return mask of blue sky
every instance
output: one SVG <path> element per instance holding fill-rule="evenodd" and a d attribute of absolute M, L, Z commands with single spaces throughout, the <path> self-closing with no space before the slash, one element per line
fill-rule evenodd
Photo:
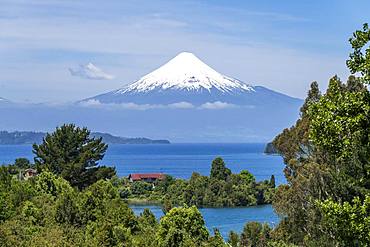
<path fill-rule="evenodd" d="M 252 1 L 228 1 L 224 0 L 202 1 L 176 1 L 152 0 L 148 1 L 134 0 L 101 1 L 11 0 L 0 0 L 0 96 L 14 101 L 29 102 L 59 102 L 74 101 L 118 88 L 137 79 L 161 65 L 181 51 L 189 51 L 220 72 L 248 83 L 265 86 L 290 95 L 303 98 L 311 81 L 317 80 L 324 89 L 331 75 L 337 74 L 345 79 L 349 73 L 345 66 L 345 61 L 350 51 L 348 39 L 354 30 L 361 28 L 363 23 L 369 21 L 370 1 L 361 0 L 353 1 L 330 0 L 316 1 L 268 1 L 264 0 Z M 104 72 L 110 80 L 92 80 L 86 77 L 72 76 L 67 68 L 75 68 L 86 63 L 92 63 Z"/>

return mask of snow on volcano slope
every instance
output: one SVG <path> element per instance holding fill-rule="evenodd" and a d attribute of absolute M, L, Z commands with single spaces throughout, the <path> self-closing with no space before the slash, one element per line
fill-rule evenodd
<path fill-rule="evenodd" d="M 181 53 L 164 65 L 156 70 L 146 75 L 137 81 L 117 91 L 116 93 L 137 92 L 147 92 L 153 90 L 165 90 L 170 89 L 191 91 L 192 90 L 206 90 L 211 91 L 212 89 L 216 89 L 222 92 L 230 92 L 234 90 L 248 91 L 254 89 L 250 86 L 245 84 L 237 80 L 225 76 L 219 73 L 204 63 L 193 54 L 186 52 Z"/>
<path fill-rule="evenodd" d="M 173 104 L 181 102 L 185 102 L 195 105 L 201 105 L 210 102 L 222 102 L 231 104 L 252 106 L 264 104 L 269 102 L 274 105 L 286 102 L 299 101 L 299 100 L 273 91 L 263 87 L 249 85 L 239 80 L 228 77 L 216 71 L 203 62 L 193 54 L 188 52 L 182 52 L 161 67 L 146 75 L 135 82 L 128 85 L 120 89 L 83 100 L 83 102 L 116 104 L 124 103 L 145 104 Z"/>
<path fill-rule="evenodd" d="M 252 86 L 223 75 L 206 65 L 192 54 L 188 53 L 181 53 L 164 65 L 135 82 L 117 90 L 78 102 L 78 104 L 60 107 L 44 104 L 18 107 L 12 104 L 0 104 L 0 114 L 7 117 L 0 121 L 0 129 L 17 129 L 50 130 L 66 122 L 72 122 L 96 131 L 109 132 L 124 136 L 146 136 L 156 139 L 168 139 L 174 142 L 262 142 L 269 141 L 283 129 L 292 125 L 299 115 L 299 111 L 302 101 L 260 86 Z M 41 119 L 48 119 L 48 121 L 38 121 Z"/>

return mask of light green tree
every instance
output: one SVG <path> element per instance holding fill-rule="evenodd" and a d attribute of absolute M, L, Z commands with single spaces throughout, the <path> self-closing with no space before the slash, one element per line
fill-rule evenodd
<path fill-rule="evenodd" d="M 160 246 L 167 247 L 192 246 L 199 246 L 209 238 L 209 234 L 205 226 L 204 220 L 201 214 L 198 209 L 194 206 L 190 207 L 172 208 L 165 216 L 161 218 L 159 227 L 157 235 L 157 239 Z"/>

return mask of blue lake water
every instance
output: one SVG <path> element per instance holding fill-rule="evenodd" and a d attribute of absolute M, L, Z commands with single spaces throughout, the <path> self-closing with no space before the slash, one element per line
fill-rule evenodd
<path fill-rule="evenodd" d="M 211 234 L 213 234 L 213 229 L 216 228 L 220 230 L 220 232 L 225 239 L 227 239 L 228 235 L 231 230 L 236 232 L 241 233 L 246 222 L 253 221 L 257 221 L 263 223 L 268 223 L 271 227 L 276 226 L 279 221 L 279 219 L 276 214 L 275 214 L 271 205 L 263 205 L 261 206 L 248 207 L 232 208 L 201 208 L 199 209 L 203 216 L 207 227 Z M 137 215 L 143 212 L 144 208 L 149 208 L 154 214 L 158 219 L 163 216 L 163 213 L 161 207 L 153 205 L 146 206 L 140 205 L 132 205 L 130 206 Z"/>
<path fill-rule="evenodd" d="M 215 157 L 220 156 L 225 160 L 227 166 L 235 173 L 245 169 L 250 171 L 258 181 L 268 179 L 274 173 L 277 184 L 285 183 L 283 172 L 284 165 L 281 156 L 266 155 L 262 153 L 266 144 L 248 144 L 181 144 L 159 145 L 110 145 L 104 158 L 101 164 L 115 166 L 119 176 L 126 176 L 131 173 L 138 173 L 161 172 L 171 175 L 178 178 L 189 178 L 194 171 L 204 175 L 209 175 L 211 163 Z M 207 226 L 211 231 L 216 226 L 225 237 L 230 230 L 241 231 L 244 224 L 248 221 L 254 221 L 266 222 L 274 225 L 278 220 L 271 206 L 266 206 L 244 208 L 219 208 L 215 209 L 207 208 L 201 210 L 206 222 Z M 31 160 L 33 159 L 32 149 L 31 145 L 0 145 L 0 164 L 12 163 L 17 157 L 25 157 Z M 145 207 L 149 207 L 159 218 L 162 212 L 159 206 L 132 206 L 135 212 L 139 213 Z"/>
<path fill-rule="evenodd" d="M 119 176 L 126 176 L 131 173 L 160 172 L 166 173 L 179 178 L 189 178 L 193 172 L 198 172 L 204 175 L 209 175 L 210 168 L 212 160 L 218 156 L 223 157 L 228 167 L 235 173 L 245 169 L 249 170 L 255 176 L 257 180 L 269 179 L 273 173 L 276 179 L 277 184 L 285 183 L 283 172 L 284 165 L 281 156 L 263 154 L 265 144 L 171 144 L 169 145 L 110 145 L 104 158 L 100 163 L 111 166 L 115 166 Z M 12 163 L 17 157 L 25 157 L 31 160 L 33 159 L 32 149 L 31 145 L 0 145 L 0 164 Z"/>

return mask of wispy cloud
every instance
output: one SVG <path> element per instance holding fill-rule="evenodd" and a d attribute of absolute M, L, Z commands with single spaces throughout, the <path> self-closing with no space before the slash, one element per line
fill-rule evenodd
<path fill-rule="evenodd" d="M 98 100 L 94 99 L 90 99 L 88 100 L 79 102 L 78 105 L 82 107 L 97 108 L 117 109 L 137 110 L 143 110 L 154 109 L 163 108 L 163 106 L 161 105 L 142 104 L 128 103 L 122 103 L 118 104 L 114 103 L 102 103 Z"/>
<path fill-rule="evenodd" d="M 117 109 L 136 110 L 140 110 L 161 109 L 191 109 L 196 107 L 192 104 L 188 102 L 179 102 L 171 104 L 138 104 L 130 102 L 126 103 L 102 103 L 98 100 L 94 99 L 90 99 L 88 100 L 79 102 L 78 105 L 84 107 L 100 108 Z"/>
<path fill-rule="evenodd" d="M 198 108 L 202 109 L 206 109 L 215 110 L 231 108 L 235 108 L 240 107 L 237 105 L 228 103 L 219 101 L 214 101 L 216 102 L 208 102 L 203 104 Z"/>
<path fill-rule="evenodd" d="M 92 63 L 87 63 L 89 64 L 81 65 L 80 65 L 76 68 L 69 68 L 70 73 L 72 76 L 76 76 L 87 79 L 96 80 L 110 80 L 114 78 L 114 76 L 106 73 Z"/>
<path fill-rule="evenodd" d="M 196 106 L 188 102 L 178 102 L 170 104 L 138 104 L 130 102 L 128 103 L 102 103 L 98 100 L 94 99 L 90 99 L 88 100 L 79 102 L 78 105 L 84 107 L 102 108 L 113 109 L 139 110 L 163 109 L 183 109 L 206 110 L 219 110 L 237 108 L 253 108 L 253 106 L 242 106 L 219 101 L 211 102 L 207 102 L 198 106 Z"/>
<path fill-rule="evenodd" d="M 177 103 L 169 104 L 168 107 L 178 109 L 190 109 L 195 107 L 194 105 L 188 102 L 179 102 Z"/>

